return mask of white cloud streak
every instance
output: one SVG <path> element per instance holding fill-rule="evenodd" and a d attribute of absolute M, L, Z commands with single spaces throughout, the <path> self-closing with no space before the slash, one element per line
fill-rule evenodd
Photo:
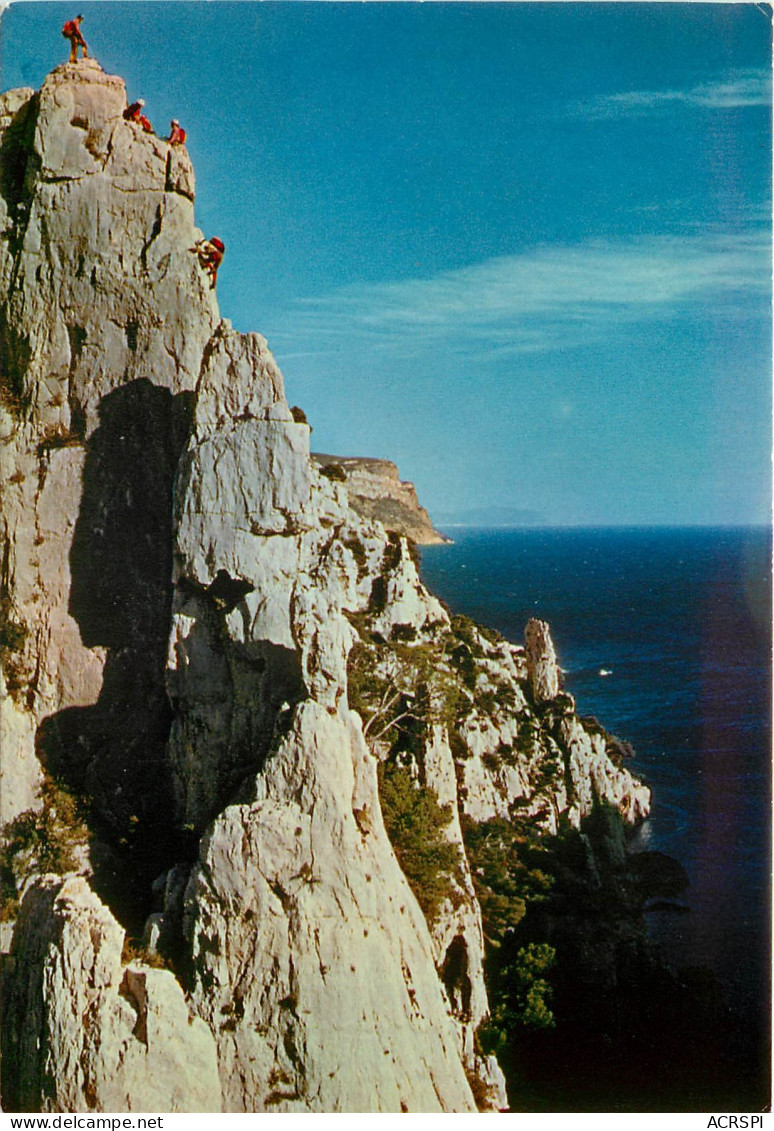
<path fill-rule="evenodd" d="M 283 327 L 275 327 L 271 336 L 279 350 L 286 339 L 290 349 L 326 353 L 360 347 L 378 352 L 400 351 L 408 356 L 435 349 L 457 354 L 472 352 L 481 360 L 562 349 L 612 335 L 626 325 L 674 313 L 678 308 L 721 301 L 745 311 L 752 295 L 767 296 L 771 278 L 769 238 L 765 229 L 743 233 L 648 237 L 620 243 L 589 242 L 575 246 L 537 248 L 519 255 L 500 257 L 425 279 L 345 287 L 324 297 L 297 300 Z"/>
<path fill-rule="evenodd" d="M 576 116 L 596 120 L 610 119 L 662 112 L 680 106 L 700 107 L 718 110 L 727 110 L 753 106 L 771 106 L 772 93 L 770 72 L 759 69 L 747 69 L 734 72 L 725 79 L 705 83 L 683 90 L 645 90 L 616 93 L 576 103 L 570 109 Z"/>

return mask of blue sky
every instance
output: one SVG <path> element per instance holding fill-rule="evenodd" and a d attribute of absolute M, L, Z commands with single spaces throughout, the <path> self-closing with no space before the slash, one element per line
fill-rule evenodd
<path fill-rule="evenodd" d="M 432 512 L 525 513 L 548 525 L 767 522 L 771 468 L 770 192 L 770 9 L 753 4 L 519 3 L 158 2 L 55 4 L 16 1 L 0 23 L 1 88 L 37 84 L 67 53 L 60 26 L 78 8 L 91 49 L 106 70 L 123 76 L 161 134 L 175 115 L 186 126 L 197 175 L 197 223 L 228 246 L 219 282 L 220 311 L 240 329 L 264 332 L 284 372 L 289 401 L 306 409 L 316 450 L 393 458 Z"/>

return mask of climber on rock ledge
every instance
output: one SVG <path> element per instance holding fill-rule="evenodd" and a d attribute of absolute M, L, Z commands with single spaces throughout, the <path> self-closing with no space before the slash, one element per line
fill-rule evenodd
<path fill-rule="evenodd" d="M 211 281 L 210 286 L 212 290 L 216 284 L 218 270 L 225 252 L 225 245 L 217 236 L 210 239 L 198 241 L 195 247 L 201 266 L 209 273 Z"/>
<path fill-rule="evenodd" d="M 152 133 L 153 131 L 151 124 L 147 117 L 141 112 L 145 104 L 144 99 L 140 98 L 128 106 L 123 112 L 123 116 L 125 120 L 136 123 L 142 127 L 145 132 Z"/>
<path fill-rule="evenodd" d="M 178 121 L 173 119 L 170 124 L 170 134 L 168 140 L 170 145 L 180 145 L 185 144 L 186 138 L 186 130 L 180 126 Z"/>
<path fill-rule="evenodd" d="M 144 99 L 140 98 L 131 104 L 127 106 L 123 113 L 123 118 L 128 121 L 139 122 L 142 112 L 142 110 L 145 104 Z"/>
<path fill-rule="evenodd" d="M 88 58 L 88 48 L 80 30 L 80 23 L 84 17 L 80 14 L 72 20 L 65 23 L 62 29 L 62 35 L 66 38 L 70 40 L 71 47 L 69 61 L 71 64 L 77 62 L 78 45 L 82 50 L 82 54 L 83 58 Z"/>

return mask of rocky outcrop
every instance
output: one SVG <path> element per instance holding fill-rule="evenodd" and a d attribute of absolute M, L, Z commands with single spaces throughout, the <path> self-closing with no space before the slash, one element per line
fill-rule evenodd
<path fill-rule="evenodd" d="M 411 482 L 400 480 L 397 466 L 390 461 L 363 457 L 343 457 L 314 453 L 312 458 L 325 474 L 338 478 L 345 483 L 351 506 L 362 517 L 380 522 L 386 530 L 406 537 L 417 545 L 443 544 L 452 541 L 436 530 L 427 511 L 419 502 L 415 487 Z"/>
<path fill-rule="evenodd" d="M 533 618 L 528 622 L 525 632 L 525 640 L 527 671 L 534 701 L 539 704 L 555 699 L 559 691 L 559 671 L 548 625 L 544 622 Z"/>
<path fill-rule="evenodd" d="M 0 245 L 2 544 L 0 776 L 6 851 L 24 844 L 24 867 L 0 869 L 22 902 L 3 988 L 4 1103 L 26 1110 L 465 1111 L 506 1107 L 503 1079 L 493 1056 L 484 1056 L 476 1033 L 488 1013 L 482 916 L 463 833 L 466 822 L 508 817 L 516 807 L 543 832 L 556 832 L 563 817 L 576 827 L 599 801 L 610 801 L 630 823 L 647 814 L 648 791 L 610 757 L 607 737 L 578 718 L 572 698 L 562 693 L 547 626 L 529 630 L 527 651 L 450 614 L 423 586 L 408 538 L 428 528 L 413 492 L 379 461 L 332 475 L 309 455 L 309 427 L 285 400 L 282 376 L 260 334 L 239 334 L 223 319 L 194 254 L 194 177 L 186 154 L 122 120 L 125 86 L 90 60 L 56 68 L 38 94 L 11 91 L 0 103 L 3 233 Z M 89 832 L 75 856 L 82 875 L 45 878 L 53 858 L 64 874 L 74 867 L 46 841 L 52 827 L 32 814 L 43 777 L 88 809 Z M 123 959 L 120 921 L 173 965 L 167 971 Z M 382 493 L 411 513 L 412 530 L 385 527 L 363 503 Z M 413 842 L 399 807 L 416 803 L 428 827 L 426 844 Z M 429 903 L 421 886 L 422 869 L 434 889 Z"/>
<path fill-rule="evenodd" d="M 219 322 L 216 303 L 190 250 L 199 235 L 193 221 L 193 171 L 186 155 L 122 119 L 126 98 L 123 80 L 105 74 L 94 60 L 56 67 L 37 94 L 15 90 L 1 97 L 3 175 L 0 185 L 0 467 L 2 471 L 3 670 L 6 694 L 2 701 L 3 764 L 2 817 L 7 820 L 28 804 L 39 778 L 34 741 L 42 741 L 54 763 L 77 744 L 81 752 L 81 774 L 95 790 L 104 781 L 105 805 L 127 763 L 137 762 L 119 742 L 105 758 L 105 730 L 133 735 L 152 748 L 163 712 L 163 671 L 170 590 L 171 485 L 206 345 Z M 45 719 L 59 722 L 43 737 L 38 730 Z M 120 724 L 105 726 L 120 700 Z M 123 766 L 106 774 L 104 761 Z M 152 675 L 147 652 L 157 654 Z M 134 796 L 121 814 L 128 819 Z"/>
<path fill-rule="evenodd" d="M 4 978 L 4 986 L 10 985 L 9 1000 L 3 1002 L 4 1023 L 2 1052 L 4 1109 L 16 1111 L 220 1111 L 221 1103 L 215 1043 L 207 1026 L 190 1011 L 180 987 L 170 971 L 151 968 L 139 962 L 122 963 L 123 930 L 81 877 L 47 877 L 28 891 L 17 925 L 11 956 L 14 976 Z"/>
<path fill-rule="evenodd" d="M 356 721 L 309 702 L 300 708 L 292 728 L 258 782 L 255 802 L 227 808 L 206 836 L 186 895 L 192 904 L 187 925 L 196 973 L 192 999 L 217 1036 L 226 1111 L 475 1111 L 462 1063 L 458 1039 L 434 965 L 428 929 L 393 855 L 381 821 L 374 761 L 369 755 Z M 371 814 L 367 826 L 356 814 Z"/>

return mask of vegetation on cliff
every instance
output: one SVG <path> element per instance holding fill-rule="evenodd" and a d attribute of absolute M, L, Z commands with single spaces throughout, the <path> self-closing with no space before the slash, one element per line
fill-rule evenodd
<path fill-rule="evenodd" d="M 445 899 L 454 897 L 455 884 L 461 879 L 459 851 L 448 839 L 446 834 L 451 817 L 451 805 L 441 806 L 433 788 L 413 781 L 408 770 L 393 761 L 382 763 L 379 768 L 379 794 L 385 826 L 399 862 L 428 921 L 432 923 L 436 918 Z"/>
<path fill-rule="evenodd" d="M 13 921 L 18 913 L 20 896 L 26 885 L 33 877 L 49 873 L 60 875 L 83 868 L 90 836 L 83 802 L 65 786 L 46 776 L 41 789 L 41 807 L 24 811 L 0 829 L 0 921 Z"/>

